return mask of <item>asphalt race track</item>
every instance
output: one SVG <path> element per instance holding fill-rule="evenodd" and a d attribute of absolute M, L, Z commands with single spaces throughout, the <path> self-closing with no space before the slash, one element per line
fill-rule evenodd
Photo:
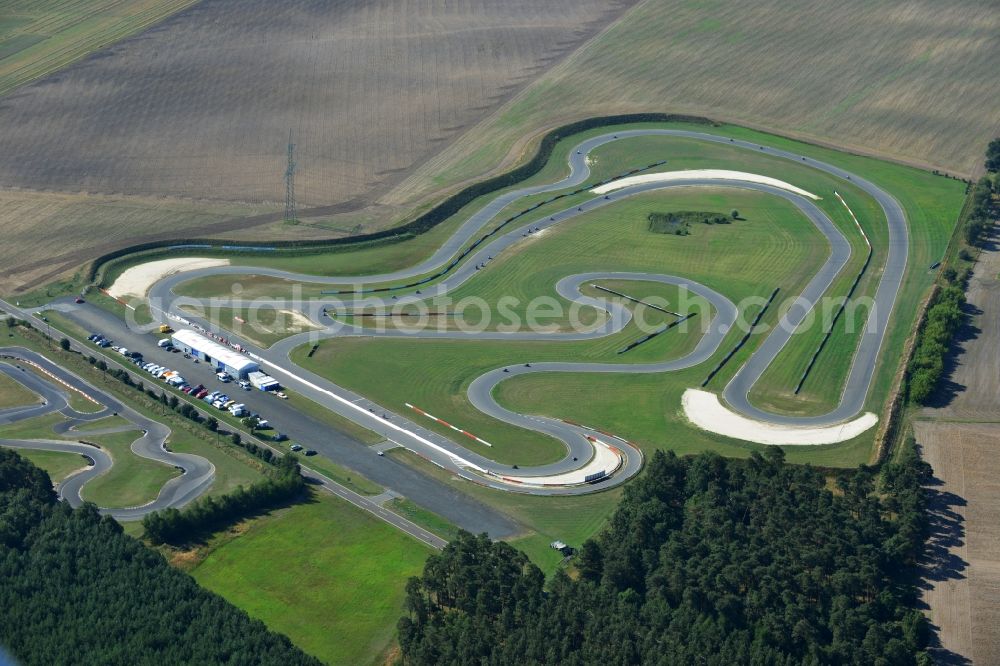
<path fill-rule="evenodd" d="M 292 304 L 308 317 L 327 326 L 318 336 L 377 336 L 468 338 L 472 333 L 460 331 L 379 332 L 330 319 L 323 311 L 334 302 L 349 308 L 391 307 L 403 303 L 414 303 L 454 289 L 477 275 L 477 268 L 523 239 L 530 230 L 542 230 L 615 201 L 649 191 L 696 185 L 721 185 L 765 192 L 789 200 L 825 235 L 832 251 L 785 316 L 723 390 L 724 401 L 737 412 L 764 422 L 794 426 L 832 426 L 856 416 L 863 408 L 906 265 L 909 235 L 903 211 L 893 197 L 870 182 L 837 167 L 790 152 L 704 133 L 680 130 L 641 129 L 610 133 L 586 140 L 570 151 L 570 174 L 558 182 L 503 193 L 469 218 L 430 258 L 410 268 L 380 275 L 345 277 L 321 277 L 246 266 L 213 267 L 177 274 L 158 282 L 149 293 L 154 308 L 184 319 L 199 321 L 178 308 L 198 301 L 173 294 L 175 285 L 194 278 L 222 274 L 265 275 L 303 282 L 366 285 L 367 293 L 338 294 L 337 300 Z M 373 285 L 415 278 L 448 268 L 462 248 L 484 237 L 484 228 L 503 208 L 520 197 L 578 186 L 588 178 L 587 155 L 596 147 L 618 139 L 657 135 L 682 137 L 725 144 L 789 160 L 823 171 L 860 187 L 880 204 L 888 224 L 889 251 L 866 329 L 862 335 L 839 405 L 827 415 L 800 417 L 769 413 L 751 405 L 747 394 L 850 259 L 851 246 L 829 218 L 806 197 L 769 185 L 738 180 L 698 178 L 633 185 L 589 200 L 539 220 L 527 216 L 499 232 L 490 232 L 462 262 L 448 270 L 440 281 L 422 289 L 433 293 L 400 295 L 396 298 L 369 295 Z M 289 352 L 318 334 L 307 333 L 289 337 L 265 350 L 228 333 L 223 333 L 261 359 L 262 367 L 287 385 L 362 425 L 379 432 L 389 431 L 391 439 L 466 477 L 474 469 L 478 481 L 494 487 L 543 494 L 571 494 L 593 491 L 595 487 L 577 484 L 562 487 L 516 488 L 491 478 L 515 475 L 521 479 L 572 473 L 594 456 L 594 446 L 587 438 L 591 431 L 562 421 L 514 413 L 497 405 L 490 393 L 503 379 L 532 372 L 663 372 L 694 366 L 713 354 L 736 318 L 736 308 L 725 296 L 683 278 L 663 275 L 605 272 L 570 276 L 560 281 L 556 290 L 568 300 L 602 306 L 610 315 L 605 325 L 590 331 L 566 333 L 504 332 L 492 331 L 473 334 L 479 339 L 558 340 L 591 338 L 613 334 L 629 322 L 630 312 L 613 302 L 581 296 L 579 285 L 599 279 L 638 279 L 684 286 L 710 301 L 716 313 L 696 348 L 683 358 L 654 364 L 562 363 L 533 363 L 494 369 L 472 382 L 468 399 L 479 409 L 510 424 L 549 434 L 566 443 L 567 455 L 557 463 L 514 471 L 422 427 L 290 362 Z M 641 467 L 641 452 L 627 443 L 613 442 L 624 453 L 623 467 L 596 487 L 621 483 Z M 358 404 L 370 405 L 367 410 L 356 408 Z M 215 306 L 226 303 L 214 298 Z"/>
<path fill-rule="evenodd" d="M 196 455 L 173 453 L 164 449 L 164 443 L 170 432 L 169 428 L 145 417 L 75 375 L 64 370 L 39 354 L 23 348 L 0 347 L 0 370 L 41 397 L 43 404 L 0 411 L 0 424 L 10 424 L 57 411 L 69 420 L 54 428 L 55 433 L 71 433 L 73 427 L 98 420 L 115 413 L 131 424 L 100 430 L 89 430 L 81 437 L 139 429 L 145 433 L 130 446 L 136 455 L 177 467 L 183 473 L 164 484 L 156 499 L 142 506 L 123 508 L 101 508 L 101 512 L 122 521 L 138 520 L 152 511 L 183 506 L 207 490 L 214 478 L 215 468 L 208 460 Z M 81 492 L 86 483 L 111 469 L 113 462 L 109 454 L 102 449 L 84 443 L 56 440 L 0 440 L 0 445 L 10 447 L 76 453 L 88 458 L 93 464 L 65 479 L 58 489 L 59 496 L 75 508 L 83 503 Z M 67 399 L 69 390 L 76 390 L 102 405 L 103 409 L 95 413 L 80 413 L 71 408 Z M 33 365 L 54 378 L 49 380 L 23 368 L 24 363 Z"/>

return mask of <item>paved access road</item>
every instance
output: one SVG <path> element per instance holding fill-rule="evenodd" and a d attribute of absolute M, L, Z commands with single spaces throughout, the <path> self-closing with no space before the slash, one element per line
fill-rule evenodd
<path fill-rule="evenodd" d="M 371 447 L 317 419 L 296 409 L 290 403 L 259 391 L 240 392 L 233 384 L 221 384 L 207 363 L 195 364 L 178 353 L 172 353 L 156 346 L 157 338 L 145 332 L 128 327 L 123 320 L 104 309 L 88 303 L 76 305 L 71 298 L 49 305 L 86 330 L 100 332 L 131 350 L 142 352 L 145 360 L 177 370 L 191 383 L 225 390 L 255 411 L 269 418 L 275 429 L 323 456 L 387 488 L 391 489 L 462 528 L 474 533 L 486 532 L 493 538 L 509 537 L 521 531 L 520 526 L 508 516 L 456 489 L 388 456 L 382 457 Z M 73 348 L 86 354 L 100 355 L 103 350 L 74 341 Z M 130 364 L 121 365 L 146 384 L 154 380 Z M 0 300 L 0 307 L 31 319 L 32 315 Z M 113 364 L 120 360 L 115 353 L 105 356 Z M 419 532 L 411 532 L 415 537 L 420 538 Z"/>
<path fill-rule="evenodd" d="M 100 511 L 122 521 L 138 520 L 152 511 L 182 506 L 206 491 L 214 479 L 215 467 L 207 460 L 197 455 L 174 453 L 166 450 L 164 443 L 170 432 L 169 428 L 140 414 L 76 375 L 65 370 L 35 352 L 20 347 L 2 347 L 0 351 L 0 370 L 39 395 L 43 404 L 0 411 L 0 424 L 13 423 L 56 411 L 69 419 L 55 428 L 54 433 L 70 433 L 74 427 L 115 414 L 129 421 L 129 425 L 79 433 L 84 440 L 91 435 L 134 430 L 143 430 L 143 435 L 134 441 L 130 448 L 136 455 L 177 467 L 183 473 L 165 484 L 155 500 L 142 506 L 121 508 L 102 507 Z M 14 447 L 77 453 L 94 462 L 92 466 L 66 479 L 59 487 L 59 495 L 73 507 L 83 504 L 81 492 L 87 482 L 111 469 L 113 461 L 103 449 L 76 442 L 53 440 L 0 440 L 0 445 Z M 69 391 L 76 391 L 104 407 L 94 413 L 81 413 L 71 408 L 67 399 Z M 29 364 L 44 373 L 45 378 L 22 367 Z"/>

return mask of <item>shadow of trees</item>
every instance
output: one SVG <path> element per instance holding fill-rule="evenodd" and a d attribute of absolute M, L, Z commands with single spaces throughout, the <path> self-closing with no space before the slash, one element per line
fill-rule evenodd
<path fill-rule="evenodd" d="M 939 408 L 947 406 L 953 401 L 958 394 L 965 390 L 965 385 L 959 383 L 954 380 L 954 375 L 958 367 L 960 359 L 966 350 L 968 344 L 977 339 L 983 331 L 975 323 L 977 317 L 984 313 L 981 309 L 966 302 L 961 309 L 964 316 L 964 321 L 956 332 L 952 342 L 944 358 L 944 370 L 933 394 L 926 403 L 927 407 Z"/>
<path fill-rule="evenodd" d="M 926 487 L 928 527 L 924 554 L 919 563 L 920 577 L 919 587 L 925 592 L 931 590 L 936 584 L 965 579 L 969 563 L 953 551 L 965 543 L 965 521 L 960 509 L 968 504 L 965 498 L 942 488 L 943 481 L 935 476 Z M 971 664 L 971 660 L 967 657 L 944 648 L 940 639 L 940 628 L 932 623 L 928 650 L 937 664 L 956 666 Z M 926 611 L 929 607 L 921 601 L 922 609 Z"/>

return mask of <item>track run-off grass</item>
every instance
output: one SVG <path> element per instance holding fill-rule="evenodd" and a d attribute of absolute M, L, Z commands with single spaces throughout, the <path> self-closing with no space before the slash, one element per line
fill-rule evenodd
<path fill-rule="evenodd" d="M 548 232 L 543 239 L 529 239 L 520 251 L 498 258 L 488 269 L 453 294 L 457 300 L 474 294 L 493 304 L 501 297 L 513 297 L 526 306 L 534 297 L 554 295 L 553 286 L 560 277 L 587 270 L 648 270 L 690 277 L 737 299 L 749 296 L 767 297 L 775 282 L 798 285 L 809 279 L 807 267 L 822 260 L 827 246 L 820 235 L 790 204 L 750 192 L 732 193 L 749 221 L 732 225 L 706 225 L 685 237 L 650 234 L 646 229 L 648 213 L 666 204 L 687 207 L 704 197 L 729 196 L 713 190 L 645 195 L 594 212 Z M 563 445 L 535 433 L 517 429 L 484 416 L 465 401 L 467 385 L 482 372 L 506 364 L 571 359 L 632 363 L 680 356 L 700 337 L 702 326 L 711 320 L 703 306 L 699 316 L 625 355 L 616 352 L 643 334 L 633 321 L 619 334 L 584 342 L 518 342 L 475 340 L 412 340 L 357 338 L 323 341 L 311 358 L 302 347 L 292 354 L 295 363 L 330 377 L 402 414 L 407 401 L 474 433 L 495 445 L 484 454 L 511 464 L 530 465 L 553 461 L 563 456 Z M 744 279 L 740 269 L 749 261 L 762 275 Z M 649 294 L 649 285 L 629 288 L 641 298 Z M 635 377 L 615 375 L 624 389 Z M 678 296 L 667 294 L 666 301 L 678 303 Z M 535 405 L 536 410 L 552 402 L 547 400 Z M 701 376 L 708 370 L 694 369 Z"/>
<path fill-rule="evenodd" d="M 0 410 L 26 406 L 38 404 L 41 400 L 39 396 L 10 377 L 6 374 L 0 373 Z"/>
<path fill-rule="evenodd" d="M 86 435 L 86 441 L 96 443 L 113 458 L 113 466 L 109 471 L 95 478 L 83 486 L 81 493 L 84 499 L 100 506 L 112 508 L 140 506 L 155 499 L 166 482 L 179 475 L 179 471 L 172 466 L 138 456 L 131 451 L 131 445 L 137 438 L 142 436 L 142 432 L 136 430 L 110 434 Z"/>
<path fill-rule="evenodd" d="M 248 523 L 210 552 L 190 573 L 203 586 L 215 592 L 267 624 L 273 630 L 286 634 L 302 649 L 330 664 L 370 664 L 378 662 L 394 640 L 396 619 L 402 614 L 406 579 L 419 574 L 431 549 L 354 506 L 321 492 L 314 492 L 312 501 L 282 509 Z"/>
<path fill-rule="evenodd" d="M 17 453 L 48 473 L 53 483 L 60 483 L 75 471 L 88 467 L 88 461 L 80 455 L 72 453 L 26 449 L 16 449 Z"/>

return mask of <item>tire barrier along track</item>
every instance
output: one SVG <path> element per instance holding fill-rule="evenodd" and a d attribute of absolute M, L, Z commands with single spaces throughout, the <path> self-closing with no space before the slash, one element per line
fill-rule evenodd
<path fill-rule="evenodd" d="M 0 411 L 0 424 L 15 423 L 46 414 L 58 412 L 70 420 L 52 428 L 55 434 L 71 433 L 74 427 L 102 419 L 114 413 L 129 421 L 131 425 L 88 431 L 87 435 L 139 430 L 144 433 L 132 443 L 131 450 L 136 455 L 181 469 L 181 475 L 170 479 L 151 502 L 137 507 L 113 508 L 102 507 L 101 512 L 122 521 L 138 520 L 152 511 L 183 506 L 205 492 L 214 480 L 215 468 L 208 460 L 197 455 L 168 452 L 164 444 L 171 430 L 160 423 L 147 418 L 37 353 L 23 348 L 0 348 L 0 370 L 43 398 L 43 404 Z M 91 444 L 53 440 L 6 440 L 0 440 L 0 445 L 19 448 L 75 453 L 85 456 L 93 462 L 92 466 L 65 479 L 58 488 L 59 496 L 73 507 L 83 504 L 82 489 L 89 481 L 109 471 L 114 463 L 111 456 L 104 450 Z M 71 408 L 66 395 L 70 389 L 105 407 L 96 413 L 81 413 Z M 52 379 L 44 379 L 9 363 L 13 362 L 35 366 Z"/>
<path fill-rule="evenodd" d="M 724 144 L 799 163 L 853 183 L 873 197 L 882 208 L 889 225 L 889 249 L 886 266 L 878 286 L 873 332 L 861 340 L 838 408 L 828 414 L 814 417 L 797 417 L 772 414 L 751 406 L 747 398 L 750 389 L 776 357 L 802 320 L 786 312 L 781 325 L 770 334 L 725 387 L 723 395 L 732 408 L 746 416 L 770 423 L 800 425 L 831 425 L 847 420 L 861 411 L 907 261 L 908 235 L 902 210 L 892 197 L 876 186 L 840 168 L 790 152 L 728 138 L 688 130 L 635 129 L 589 138 L 570 152 L 571 175 L 556 183 L 504 193 L 473 214 L 430 258 L 410 268 L 387 274 L 349 277 L 320 277 L 246 266 L 206 268 L 167 278 L 155 285 L 151 294 L 162 303 L 172 303 L 172 286 L 187 280 L 208 275 L 251 273 L 320 284 L 378 284 L 423 275 L 448 263 L 481 228 L 511 202 L 522 196 L 573 187 L 584 181 L 589 171 L 586 161 L 590 150 L 613 140 L 645 136 L 674 136 Z M 720 184 L 758 190 L 786 198 L 801 209 L 831 243 L 832 254 L 802 291 L 803 315 L 824 295 L 851 255 L 849 242 L 824 213 L 804 197 L 758 183 L 694 179 L 627 187 L 606 198 L 598 197 L 529 225 L 544 228 L 624 197 L 677 186 Z M 555 427 L 551 420 L 509 412 L 499 407 L 488 393 L 473 396 L 473 387 L 493 386 L 512 375 L 542 371 L 583 372 L 644 372 L 642 366 L 615 364 L 566 363 L 562 364 L 536 364 L 498 369 L 475 380 L 470 387 L 470 401 L 479 409 L 506 422 L 554 436 L 567 444 L 568 456 L 558 463 L 520 472 L 539 476 L 578 468 L 580 431 L 568 430 L 565 423 Z M 442 289 L 453 288 L 476 275 L 475 265 L 511 246 L 522 237 L 517 228 L 479 249 L 437 286 Z M 438 438 L 432 450 L 418 443 L 414 447 L 437 462 L 456 470 L 456 458 L 509 474 L 509 470 L 445 438 Z M 284 339 L 267 350 L 243 343 L 276 368 L 288 367 L 290 351 L 308 339 L 308 333 Z M 421 334 L 387 331 L 383 333 L 334 321 L 320 335 L 325 338 L 345 335 L 415 337 Z M 324 393 L 340 395 L 346 401 L 364 398 L 294 365 L 298 374 Z M 542 334 L 537 339 L 556 340 L 593 338 L 620 330 L 613 326 L 583 333 Z M 368 297 L 346 302 L 349 307 L 386 306 L 385 300 Z M 526 339 L 523 335 L 487 331 L 476 335 L 480 339 Z M 377 429 L 379 423 L 339 409 L 337 411 L 363 425 Z M 425 337 L 458 338 L 469 335 L 452 332 L 426 332 Z M 303 314 L 324 322 L 318 304 Z M 629 466 L 617 475 L 619 481 L 638 470 Z M 403 297 L 414 303 L 428 297 L 410 295 Z M 642 274 L 631 279 L 654 279 L 665 277 Z M 604 279 L 613 274 L 592 274 L 589 279 Z M 393 414 L 393 418 L 414 427 L 407 419 Z M 726 307 L 733 304 L 717 294 Z M 650 372 L 662 372 L 671 368 L 660 367 Z M 571 276 L 571 283 L 583 276 Z"/>
<path fill-rule="evenodd" d="M 816 350 L 812 356 L 795 389 L 794 394 L 799 394 L 804 383 L 808 377 L 818 358 L 828 342 L 838 321 L 857 288 L 870 263 L 873 256 L 873 248 L 866 234 L 852 211 L 840 195 L 835 193 L 839 200 L 844 204 L 865 240 L 867 247 L 867 254 L 864 262 L 847 293 L 843 302 L 838 309 L 828 329 L 825 333 Z"/>

